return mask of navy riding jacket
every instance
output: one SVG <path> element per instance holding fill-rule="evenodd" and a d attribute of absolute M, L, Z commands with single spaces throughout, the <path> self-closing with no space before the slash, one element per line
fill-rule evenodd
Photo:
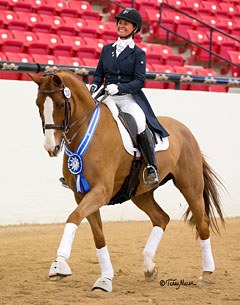
<path fill-rule="evenodd" d="M 101 53 L 92 84 L 96 84 L 98 88 L 105 82 L 105 85 L 114 84 L 118 85 L 118 95 L 131 94 L 140 107 L 141 107 L 145 114 L 147 122 L 151 129 L 160 134 L 160 136 L 165 137 L 169 135 L 168 133 L 161 125 L 158 121 L 145 95 L 141 89 L 143 88 L 146 75 L 146 56 L 144 51 L 136 45 L 132 49 L 128 46 L 122 51 L 118 57 L 116 55 L 116 47 L 113 47 L 113 44 L 109 44 L 104 46 Z"/>

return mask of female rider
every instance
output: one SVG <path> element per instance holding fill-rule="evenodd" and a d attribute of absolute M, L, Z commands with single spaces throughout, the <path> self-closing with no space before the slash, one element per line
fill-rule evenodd
<path fill-rule="evenodd" d="M 108 44 L 103 47 L 93 80 L 90 86 L 90 90 L 92 93 L 99 89 L 104 82 L 105 90 L 109 93 L 110 97 L 122 111 L 131 114 L 135 119 L 137 125 L 138 135 L 138 144 L 144 160 L 147 166 L 147 175 L 145 181 L 148 185 L 156 185 L 158 182 L 157 166 L 153 136 L 147 126 L 153 131 L 159 133 L 161 137 L 165 137 L 169 134 L 159 123 L 147 99 L 142 90 L 144 85 L 146 70 L 146 57 L 145 52 L 134 43 L 134 35 L 140 31 L 142 24 L 142 20 L 141 16 L 137 10 L 130 8 L 126 8 L 120 12 L 118 16 L 116 16 L 118 40 L 112 44 Z"/>

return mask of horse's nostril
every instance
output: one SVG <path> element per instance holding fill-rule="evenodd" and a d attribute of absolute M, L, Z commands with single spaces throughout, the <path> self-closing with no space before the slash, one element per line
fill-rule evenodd
<path fill-rule="evenodd" d="M 58 146 L 55 146 L 53 154 L 55 155 L 53 156 L 57 156 L 57 155 L 60 150 L 60 145 L 56 145 Z"/>

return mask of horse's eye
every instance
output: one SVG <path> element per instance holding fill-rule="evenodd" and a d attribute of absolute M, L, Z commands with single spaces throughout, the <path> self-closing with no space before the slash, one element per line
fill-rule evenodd
<path fill-rule="evenodd" d="M 65 103 L 57 103 L 56 106 L 57 109 L 63 109 L 65 107 Z"/>

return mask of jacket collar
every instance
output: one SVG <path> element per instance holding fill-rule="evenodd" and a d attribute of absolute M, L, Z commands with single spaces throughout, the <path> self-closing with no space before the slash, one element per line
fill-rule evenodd
<path fill-rule="evenodd" d="M 133 54 L 135 47 L 135 43 L 133 47 L 134 48 L 131 48 L 128 46 L 120 53 L 118 57 L 116 57 L 116 45 L 115 47 L 113 43 L 112 48 L 114 49 L 115 59 L 115 60 L 117 63 L 121 61 L 131 54 L 132 52 Z"/>

